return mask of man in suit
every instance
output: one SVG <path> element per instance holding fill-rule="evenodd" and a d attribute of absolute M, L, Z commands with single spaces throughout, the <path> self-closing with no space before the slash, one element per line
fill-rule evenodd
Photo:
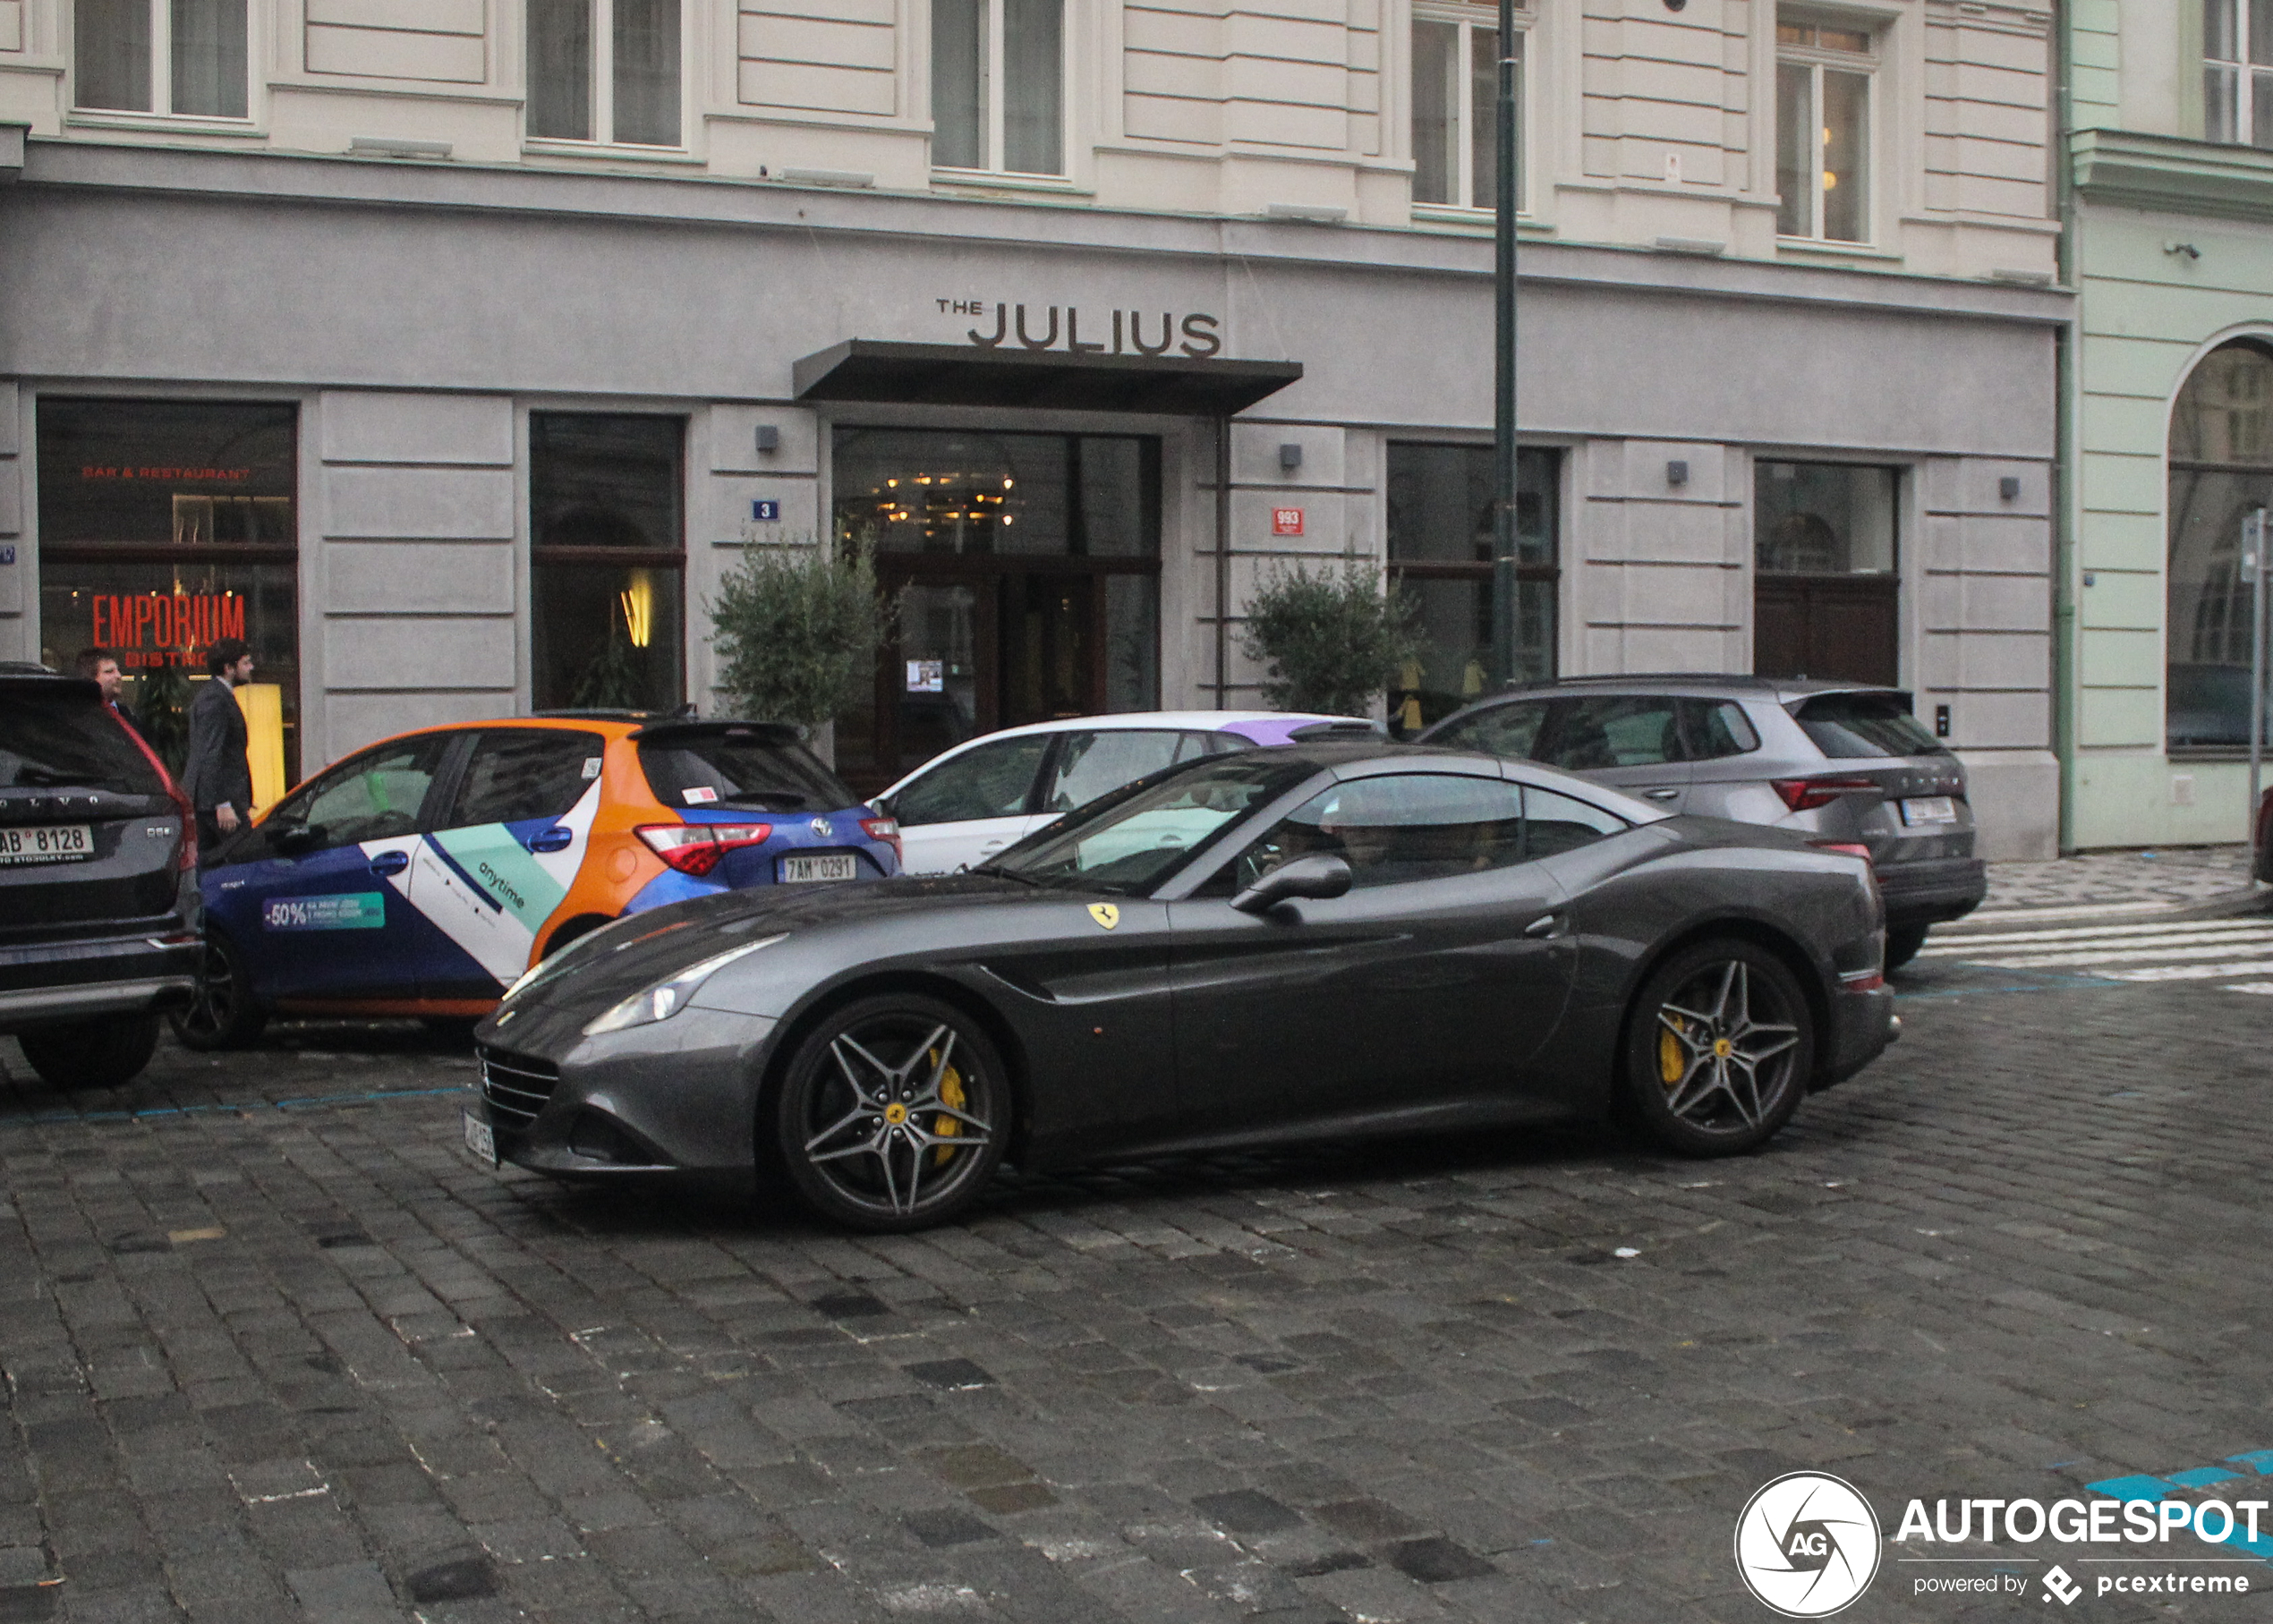
<path fill-rule="evenodd" d="M 78 676 L 98 684 L 105 705 L 139 735 L 142 731 L 139 718 L 123 701 L 123 672 L 116 656 L 106 649 L 91 648 L 80 651 L 75 659 Z"/>
<path fill-rule="evenodd" d="M 242 710 L 234 696 L 234 689 L 251 680 L 255 664 L 247 644 L 241 639 L 224 638 L 209 646 L 206 660 L 213 679 L 201 686 L 190 707 L 188 744 L 182 787 L 191 799 L 197 816 L 200 867 L 212 866 L 222 838 L 240 828 L 251 816 L 252 793 L 248 754 L 248 733 Z"/>

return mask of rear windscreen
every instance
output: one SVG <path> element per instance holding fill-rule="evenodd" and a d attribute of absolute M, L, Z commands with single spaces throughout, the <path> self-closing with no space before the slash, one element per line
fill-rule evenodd
<path fill-rule="evenodd" d="M 801 744 L 772 731 L 725 729 L 714 732 L 677 734 L 638 743 L 639 760 L 656 800 L 671 808 L 734 807 L 776 811 L 834 811 L 859 804 L 858 797 Z"/>
<path fill-rule="evenodd" d="M 1903 695 L 1886 693 L 1823 693 L 1803 701 L 1793 714 L 1801 727 L 1826 756 L 1834 759 L 1915 756 L 1947 753 L 1946 748 L 1913 718 Z"/>
<path fill-rule="evenodd" d="M 100 789 L 126 794 L 157 795 L 166 793 L 158 773 L 120 722 L 92 696 L 64 693 L 29 693 L 19 688 L 0 694 L 0 788 L 60 788 Z"/>

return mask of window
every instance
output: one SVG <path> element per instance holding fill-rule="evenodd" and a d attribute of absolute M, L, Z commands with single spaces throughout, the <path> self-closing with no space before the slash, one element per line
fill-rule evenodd
<path fill-rule="evenodd" d="M 1778 232 L 1783 236 L 1860 243 L 1870 241 L 1869 152 L 1874 39 L 1860 27 L 1779 20 L 1776 86 Z"/>
<path fill-rule="evenodd" d="M 1527 856 L 1534 859 L 1559 855 L 1631 827 L 1618 816 L 1570 796 L 1532 786 L 1525 788 Z"/>
<path fill-rule="evenodd" d="M 1444 774 L 1403 774 L 1362 779 L 1322 792 L 1247 847 L 1233 866 L 1232 883 L 1241 889 L 1296 857 L 1321 854 L 1341 856 L 1351 868 L 1353 887 L 1359 889 L 1466 875 L 1523 862 L 1522 787 L 1503 781 Z"/>
<path fill-rule="evenodd" d="M 681 584 L 684 567 L 682 422 L 677 418 L 541 412 L 531 414 L 531 497 L 533 695 L 535 708 L 669 710 L 682 698 Z"/>
<path fill-rule="evenodd" d="M 1514 701 L 1480 709 L 1431 735 L 1428 743 L 1448 748 L 1470 749 L 1513 760 L 1528 759 L 1537 741 L 1548 710 L 1545 701 Z"/>
<path fill-rule="evenodd" d="M 271 837 L 291 828 L 305 827 L 314 841 L 311 849 L 336 849 L 368 841 L 399 838 L 418 832 L 420 812 L 445 754 L 450 735 L 436 734 L 377 748 L 326 773 L 306 789 L 282 803 L 260 829 Z"/>
<path fill-rule="evenodd" d="M 1850 760 L 1947 754 L 1949 750 L 1912 717 L 1907 699 L 1896 693 L 1825 693 L 1806 701 L 1793 713 L 1803 732 L 1827 759 Z"/>
<path fill-rule="evenodd" d="M 1563 770 L 1574 772 L 1665 765 L 1685 760 L 1677 703 L 1667 697 L 1603 696 L 1561 702 L 1545 752 L 1539 758 Z"/>
<path fill-rule="evenodd" d="M 246 0 L 80 0 L 74 12 L 73 106 L 81 109 L 239 119 L 248 116 L 248 11 Z"/>
<path fill-rule="evenodd" d="M 1899 656 L 1896 549 L 1898 470 L 1887 467 L 1761 460 L 1755 467 L 1754 672 L 1768 676 L 1834 678 L 1890 685 L 1898 680 Z"/>
<path fill-rule="evenodd" d="M 1064 174 L 1064 34 L 1062 0 L 932 0 L 932 62 L 933 160 L 934 166 L 1052 176 Z"/>
<path fill-rule="evenodd" d="M 1178 761 L 1196 759 L 1207 752 L 1201 735 L 1161 730 L 1111 730 L 1068 734 L 1061 740 L 1056 761 L 1044 789 L 1040 810 L 1052 813 L 1068 812 Z"/>
<path fill-rule="evenodd" d="M 527 134 L 532 138 L 677 148 L 684 144 L 681 103 L 681 0 L 529 0 L 527 38 Z"/>
<path fill-rule="evenodd" d="M 1702 700 L 1681 700 L 1693 751 L 1698 760 L 1718 760 L 1748 753 L 1759 748 L 1760 740 L 1741 706 L 1733 702 Z"/>
<path fill-rule="evenodd" d="M 906 827 L 966 821 L 1024 814 L 1043 758 L 1052 739 L 1046 734 L 1033 734 L 977 745 L 910 782 L 894 799 L 891 812 Z"/>
<path fill-rule="evenodd" d="M 605 739 L 601 735 L 566 730 L 515 729 L 482 734 L 443 825 L 449 829 L 563 818 L 598 779 L 604 758 Z"/>
<path fill-rule="evenodd" d="M 677 807 L 699 805 L 769 811 L 837 810 L 856 804 L 858 798 L 784 726 L 758 724 L 702 725 L 649 733 L 638 741 L 639 761 L 652 794 L 664 805 Z"/>
<path fill-rule="evenodd" d="M 2251 650 L 2251 591 L 2241 569 L 2241 525 L 2258 507 L 2273 507 L 2273 354 L 2252 343 L 2225 344 L 2203 359 L 2183 386 L 2173 414 L 2169 442 L 2168 569 L 2167 582 L 2167 737 L 2172 750 L 2246 750 L 2249 732 Z"/>
<path fill-rule="evenodd" d="M 2204 137 L 2210 141 L 2250 144 L 2260 149 L 2273 149 L 2273 0 L 2202 0 Z"/>
<path fill-rule="evenodd" d="M 115 654 L 127 681 L 123 699 L 157 752 L 178 773 L 187 744 L 187 715 L 196 684 L 206 679 L 205 647 L 224 636 L 247 640 L 256 659 L 256 681 L 237 692 L 247 714 L 256 806 L 269 805 L 297 778 L 297 408 L 290 404 L 45 398 L 38 404 L 41 660 L 65 670 L 81 650 L 101 647 Z"/>
<path fill-rule="evenodd" d="M 1412 25 L 1414 201 L 1488 210 L 1496 208 L 1496 130 L 1498 33 L 1494 21 L 1475 12 L 1417 13 Z M 1521 160 L 1526 61 L 1524 35 L 1518 31 L 1511 42 L 1515 70 L 1518 206 L 1522 207 L 1523 166 Z"/>
<path fill-rule="evenodd" d="M 1388 449 L 1387 540 L 1389 584 L 1415 609 L 1424 647 L 1388 696 L 1392 733 L 1405 738 L 1479 697 L 1486 686 L 1492 644 L 1494 514 L 1496 484 L 1490 446 L 1392 443 Z M 1515 679 L 1525 682 L 1549 680 L 1555 671 L 1559 451 L 1526 448 L 1519 452 Z"/>

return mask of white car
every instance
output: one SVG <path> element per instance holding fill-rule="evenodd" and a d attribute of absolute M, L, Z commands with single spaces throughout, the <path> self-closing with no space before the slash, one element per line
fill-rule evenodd
<path fill-rule="evenodd" d="M 943 873 L 978 864 L 1060 815 L 1152 772 L 1202 755 L 1280 744 L 1344 732 L 1357 737 L 1379 736 L 1379 725 L 1358 718 L 1269 711 L 1197 710 L 1113 714 L 1062 718 L 1002 730 L 959 744 L 910 773 L 873 802 L 880 812 L 898 820 L 906 874 Z"/>

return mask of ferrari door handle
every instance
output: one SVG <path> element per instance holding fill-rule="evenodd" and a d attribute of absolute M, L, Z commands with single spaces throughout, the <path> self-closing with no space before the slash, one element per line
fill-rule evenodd
<path fill-rule="evenodd" d="M 1550 913 L 1536 920 L 1525 928 L 1523 936 L 1533 939 L 1550 939 L 1559 934 L 1563 924 L 1563 918 L 1560 914 Z"/>
<path fill-rule="evenodd" d="M 397 850 L 381 853 L 371 858 L 369 864 L 370 872 L 376 876 L 384 877 L 400 873 L 410 865 L 409 854 Z"/>
<path fill-rule="evenodd" d="M 1646 789 L 1643 793 L 1647 798 L 1663 801 L 1675 799 L 1681 793 L 1677 786 L 1668 786 Z"/>

